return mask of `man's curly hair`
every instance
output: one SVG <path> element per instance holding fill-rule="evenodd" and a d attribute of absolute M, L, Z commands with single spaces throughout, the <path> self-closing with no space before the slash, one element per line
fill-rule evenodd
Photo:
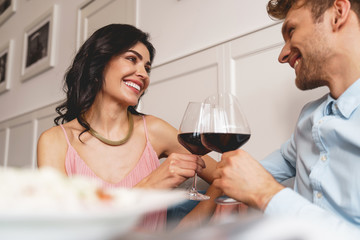
<path fill-rule="evenodd" d="M 292 8 L 309 7 L 312 13 L 314 21 L 318 21 L 323 16 L 324 12 L 328 9 L 333 5 L 335 0 L 269 0 L 267 7 L 267 11 L 270 17 L 276 19 L 281 20 L 285 19 L 290 9 Z M 360 0 L 349 0 L 351 4 L 351 8 L 357 15 L 360 21 Z"/>

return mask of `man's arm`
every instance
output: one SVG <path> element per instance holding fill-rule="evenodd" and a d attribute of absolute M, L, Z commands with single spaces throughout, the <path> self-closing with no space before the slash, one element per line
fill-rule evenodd
<path fill-rule="evenodd" d="M 262 166 L 280 183 L 286 180 L 295 176 L 296 172 L 296 159 L 295 148 L 292 142 L 292 138 L 285 143 L 281 146 L 281 150 L 279 149 L 272 153 L 263 160 L 259 161 Z"/>
<path fill-rule="evenodd" d="M 312 221 L 318 224 L 343 236 L 343 239 L 351 240 L 360 239 L 360 230 L 359 226 L 356 226 L 338 216 L 331 212 L 313 204 L 304 198 L 294 191 L 288 188 L 286 188 L 275 194 L 268 204 L 264 212 L 265 215 L 273 217 L 294 217 L 301 220 L 308 221 Z"/>

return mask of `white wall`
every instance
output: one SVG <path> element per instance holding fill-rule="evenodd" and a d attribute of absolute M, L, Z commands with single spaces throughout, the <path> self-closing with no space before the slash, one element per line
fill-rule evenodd
<path fill-rule="evenodd" d="M 0 122 L 5 120 L 61 100 L 63 98 L 62 83 L 63 76 L 73 57 L 76 46 L 77 22 L 77 14 L 78 8 L 90 0 L 17 0 L 17 8 L 16 13 L 0 26 L 0 46 L 6 43 L 8 39 L 14 39 L 15 43 L 14 60 L 11 83 L 11 90 L 0 95 Z M 150 33 L 154 44 L 157 49 L 155 64 L 160 64 L 234 38 L 274 23 L 267 15 L 265 8 L 267 0 L 246 1 L 241 0 L 134 0 L 137 4 L 137 25 L 142 29 Z M 58 33 L 56 49 L 56 64 L 54 68 L 23 82 L 20 81 L 20 76 L 24 28 L 54 4 L 59 5 L 58 24 L 57 29 Z"/>
<path fill-rule="evenodd" d="M 139 0 L 138 17 L 138 23 L 140 28 L 151 33 L 153 42 L 158 52 L 156 57 L 155 62 L 160 64 L 199 50 L 201 50 L 257 30 L 275 23 L 268 16 L 266 10 L 266 5 L 269 0 L 254 0 L 250 1 L 246 0 Z"/>
<path fill-rule="evenodd" d="M 304 92 L 299 91 L 294 84 L 294 72 L 289 66 L 279 64 L 276 59 L 283 43 L 280 32 L 281 24 L 272 22 L 265 11 L 267 0 L 246 1 L 241 0 L 97 0 L 93 3 L 116 3 L 123 7 L 103 8 L 101 14 L 94 17 L 91 22 L 92 26 L 100 26 L 108 21 L 132 22 L 150 34 L 157 51 L 149 89 L 143 100 L 143 112 L 161 117 L 177 128 L 188 101 L 202 101 L 207 95 L 220 91 L 229 91 L 237 95 L 247 115 L 252 131 L 252 137 L 244 148 L 259 160 L 276 148 L 290 136 L 300 110 L 303 104 L 325 93 L 326 89 Z M 78 8 L 90 0 L 18 0 L 17 12 L 4 24 L 0 28 L 0 46 L 9 39 L 13 39 L 15 43 L 14 58 L 10 90 L 0 95 L 0 165 L 19 166 L 35 166 L 35 152 L 37 138 L 42 131 L 51 126 L 56 104 L 63 98 L 62 85 L 63 76 L 73 57 L 77 46 L 77 26 Z M 53 4 L 57 4 L 59 8 L 57 32 L 56 59 L 55 67 L 24 82 L 20 82 L 20 73 L 24 28 Z M 124 21 L 121 11 L 125 11 L 129 16 Z M 129 14 L 130 9 L 134 9 L 133 14 Z"/>
<path fill-rule="evenodd" d="M 13 39 L 15 44 L 13 67 L 10 91 L 0 94 L 0 122 L 2 121 L 50 104 L 60 100 L 63 96 L 62 89 L 62 79 L 65 71 L 74 55 L 76 40 L 77 18 L 77 8 L 84 0 L 17 0 L 17 9 L 14 15 L 9 18 L 4 24 L 0 26 L 0 45 L 4 44 L 9 39 Z M 20 81 L 24 28 L 36 20 L 35 19 L 55 4 L 59 5 L 58 24 L 57 29 L 58 33 L 56 50 L 56 64 L 54 68 L 24 82 Z"/>

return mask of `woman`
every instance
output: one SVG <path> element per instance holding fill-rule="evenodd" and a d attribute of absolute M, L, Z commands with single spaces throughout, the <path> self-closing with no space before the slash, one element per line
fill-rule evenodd
<path fill-rule="evenodd" d="M 155 51 L 152 45 L 148 40 L 147 34 L 130 25 L 112 24 L 97 30 L 81 47 L 65 76 L 65 90 L 67 94 L 67 100 L 56 109 L 59 115 L 55 120 L 56 126 L 44 132 L 40 137 L 38 143 L 38 167 L 51 166 L 70 176 L 77 174 L 92 177 L 108 188 L 127 187 L 155 188 L 160 189 L 176 187 L 187 179 L 193 176 L 195 171 L 208 182 L 212 182 L 212 173 L 216 167 L 216 161 L 206 156 L 205 161 L 189 153 L 177 142 L 177 130 L 166 122 L 153 116 L 138 113 L 135 109 L 140 97 L 143 95 L 149 84 L 149 75 Z M 149 230 L 161 230 L 166 220 L 166 212 L 161 212 L 147 217 L 144 221 L 145 228 Z M 213 201 L 200 203 L 186 219 L 199 221 L 215 208 Z M 210 186 L 208 193 L 213 197 L 220 195 L 220 191 Z M 160 166 L 159 158 L 168 157 Z"/>

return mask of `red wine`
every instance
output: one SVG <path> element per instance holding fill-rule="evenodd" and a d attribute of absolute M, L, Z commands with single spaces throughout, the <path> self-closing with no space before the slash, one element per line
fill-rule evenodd
<path fill-rule="evenodd" d="M 201 142 L 200 134 L 198 133 L 182 133 L 178 135 L 178 141 L 189 151 L 193 154 L 199 155 L 203 156 L 201 155 L 204 155 L 211 151 L 210 150 L 204 147 L 202 143 Z"/>
<path fill-rule="evenodd" d="M 222 153 L 229 151 L 235 150 L 239 148 L 249 140 L 250 136 L 250 134 L 246 134 L 226 133 L 203 133 L 202 135 L 201 133 L 201 138 L 202 142 L 206 148 L 210 149 L 217 152 Z"/>

